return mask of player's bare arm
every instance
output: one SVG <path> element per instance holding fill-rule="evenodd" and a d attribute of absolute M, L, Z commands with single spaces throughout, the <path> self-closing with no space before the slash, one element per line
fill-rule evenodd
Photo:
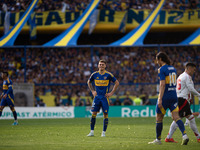
<path fill-rule="evenodd" d="M 6 93 L 3 97 L 5 100 L 7 96 L 7 95 Z"/>
<path fill-rule="evenodd" d="M 200 93 L 198 93 L 194 87 L 194 86 L 192 82 L 187 80 L 186 83 L 186 85 L 188 89 L 190 92 L 191 93 L 196 96 L 200 97 Z"/>
<path fill-rule="evenodd" d="M 88 79 L 87 85 L 88 83 L 88 86 L 94 97 L 97 95 L 97 92 L 94 90 L 92 85 L 90 81 Z"/>
<path fill-rule="evenodd" d="M 117 80 L 116 79 L 115 84 L 111 92 L 106 94 L 105 96 L 107 97 L 111 97 L 115 92 L 117 89 L 119 85 L 119 81 Z"/>
<path fill-rule="evenodd" d="M 161 108 L 162 108 L 162 100 L 165 89 L 165 80 L 161 80 L 160 83 L 159 93 L 158 100 L 158 107 Z"/>
<path fill-rule="evenodd" d="M 0 97 L 0 101 L 1 100 L 3 96 L 3 92 Z"/>

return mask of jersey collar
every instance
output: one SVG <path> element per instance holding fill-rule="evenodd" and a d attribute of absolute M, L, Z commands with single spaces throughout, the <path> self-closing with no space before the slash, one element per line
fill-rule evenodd
<path fill-rule="evenodd" d="M 98 71 L 100 75 L 103 75 L 106 73 L 106 70 L 101 74 L 100 71 Z"/>

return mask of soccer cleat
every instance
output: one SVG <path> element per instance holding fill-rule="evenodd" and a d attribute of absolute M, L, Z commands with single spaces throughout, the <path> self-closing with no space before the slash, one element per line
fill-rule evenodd
<path fill-rule="evenodd" d="M 11 125 L 18 125 L 18 122 L 15 122 Z"/>
<path fill-rule="evenodd" d="M 189 139 L 186 134 L 185 136 L 184 134 L 183 139 L 181 145 L 187 145 L 189 141 Z"/>
<path fill-rule="evenodd" d="M 161 145 L 162 144 L 160 140 L 157 139 L 151 142 L 148 142 L 148 144 Z"/>
<path fill-rule="evenodd" d="M 94 132 L 91 132 L 86 136 L 90 137 L 94 136 Z"/>
<path fill-rule="evenodd" d="M 106 137 L 105 132 L 102 132 L 101 137 Z"/>
<path fill-rule="evenodd" d="M 200 138 L 196 140 L 198 141 L 196 142 L 200 143 Z"/>
<path fill-rule="evenodd" d="M 172 138 L 165 138 L 165 142 L 178 143 L 176 140 L 175 142 L 173 138 Z"/>

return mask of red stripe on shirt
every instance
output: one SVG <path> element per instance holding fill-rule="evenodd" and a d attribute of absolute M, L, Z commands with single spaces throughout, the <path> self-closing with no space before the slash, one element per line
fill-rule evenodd
<path fill-rule="evenodd" d="M 187 103 L 187 100 L 185 100 L 185 102 L 183 104 L 179 109 L 179 111 L 183 109 L 183 107 L 185 107 Z"/>

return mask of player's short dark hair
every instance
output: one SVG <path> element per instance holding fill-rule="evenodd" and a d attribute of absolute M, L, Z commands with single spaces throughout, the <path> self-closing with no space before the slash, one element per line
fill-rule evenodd
<path fill-rule="evenodd" d="M 6 75 L 8 78 L 8 72 L 6 71 L 1 72 Z"/>
<path fill-rule="evenodd" d="M 171 62 L 168 56 L 165 52 L 160 52 L 156 55 L 157 59 L 160 59 L 160 57 L 162 61 L 169 65 L 171 64 Z"/>
<path fill-rule="evenodd" d="M 100 60 L 99 63 L 101 62 L 107 64 L 105 60 Z"/>
<path fill-rule="evenodd" d="M 191 67 L 195 67 L 196 69 L 196 64 L 195 64 L 191 62 L 187 62 L 185 66 L 186 68 Z"/>

